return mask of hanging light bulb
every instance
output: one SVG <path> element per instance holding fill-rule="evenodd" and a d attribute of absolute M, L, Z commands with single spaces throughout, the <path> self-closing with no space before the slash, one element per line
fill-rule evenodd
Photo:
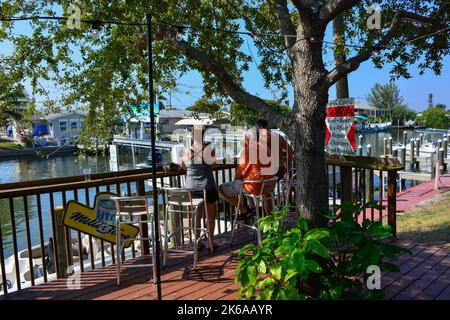
<path fill-rule="evenodd" d="M 178 41 L 181 41 L 183 39 L 184 33 L 184 28 L 180 26 L 178 27 L 177 28 L 176 40 Z"/>
<path fill-rule="evenodd" d="M 253 39 L 255 42 L 259 42 L 261 40 L 259 36 L 257 34 L 253 34 L 251 35 Z"/>

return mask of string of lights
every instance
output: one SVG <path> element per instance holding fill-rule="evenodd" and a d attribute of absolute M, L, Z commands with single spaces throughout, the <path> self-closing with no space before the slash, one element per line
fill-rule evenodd
<path fill-rule="evenodd" d="M 328 41 L 321 38 L 313 37 L 297 38 L 297 35 L 293 34 L 289 34 L 258 32 L 253 32 L 233 30 L 226 29 L 208 26 L 200 26 L 182 25 L 159 21 L 155 21 L 153 24 L 167 26 L 177 30 L 177 39 L 181 40 L 185 30 L 189 29 L 194 31 L 205 30 L 240 35 L 249 36 L 256 42 L 262 41 L 262 38 L 279 37 L 289 37 L 298 39 L 294 43 L 280 50 L 273 49 L 266 45 L 270 50 L 277 53 L 281 53 L 289 49 L 299 42 L 304 41 L 308 41 L 312 43 L 320 41 L 324 44 L 334 45 L 333 41 Z M 109 20 L 87 19 L 78 19 L 77 21 L 90 24 L 93 26 L 93 30 L 99 30 L 101 25 L 113 24 L 120 25 L 141 26 L 145 26 L 145 22 L 133 21 Z M 66 21 L 74 18 L 63 17 L 41 16 L 29 16 L 27 17 L 0 17 L 0 21 L 19 21 L 42 20 L 49 20 Z M 421 39 L 427 38 L 444 32 L 450 31 L 450 27 L 447 27 L 440 30 L 408 40 L 404 41 L 405 46 Z M 341 47 L 360 49 L 367 49 L 366 46 L 351 44 L 342 44 Z M 377 47 L 373 50 L 376 50 L 395 48 L 391 46 L 384 46 L 380 47 Z"/>

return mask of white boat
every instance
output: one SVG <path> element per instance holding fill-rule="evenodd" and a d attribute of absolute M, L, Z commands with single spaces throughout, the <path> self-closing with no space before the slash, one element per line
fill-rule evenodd
<path fill-rule="evenodd" d="M 437 144 L 435 144 L 431 142 L 424 142 L 420 147 L 419 156 L 422 157 L 430 157 L 432 153 L 437 152 Z M 393 145 L 393 150 L 398 150 L 400 156 L 401 149 L 403 148 L 403 144 L 400 143 L 398 144 Z M 406 144 L 406 155 L 409 156 L 411 151 L 411 143 Z"/>

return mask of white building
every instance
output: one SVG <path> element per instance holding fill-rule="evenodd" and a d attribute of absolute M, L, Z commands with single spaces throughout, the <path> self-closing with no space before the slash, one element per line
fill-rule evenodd
<path fill-rule="evenodd" d="M 384 114 L 389 114 L 389 110 L 385 109 L 379 109 L 360 102 L 354 104 L 355 111 L 355 115 L 359 115 L 364 114 L 370 117 L 377 117 Z"/>

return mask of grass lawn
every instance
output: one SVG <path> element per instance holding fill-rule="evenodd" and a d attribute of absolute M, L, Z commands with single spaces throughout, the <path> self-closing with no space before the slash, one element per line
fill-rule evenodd
<path fill-rule="evenodd" d="M 15 149 L 19 149 L 23 148 L 23 145 L 19 143 L 13 142 L 7 141 L 9 142 L 0 142 L 0 150 Z"/>
<path fill-rule="evenodd" d="M 450 193 L 445 193 L 427 203 L 413 209 L 403 215 L 397 215 L 397 222 L 398 238 L 418 242 L 441 246 L 450 249 Z"/>

